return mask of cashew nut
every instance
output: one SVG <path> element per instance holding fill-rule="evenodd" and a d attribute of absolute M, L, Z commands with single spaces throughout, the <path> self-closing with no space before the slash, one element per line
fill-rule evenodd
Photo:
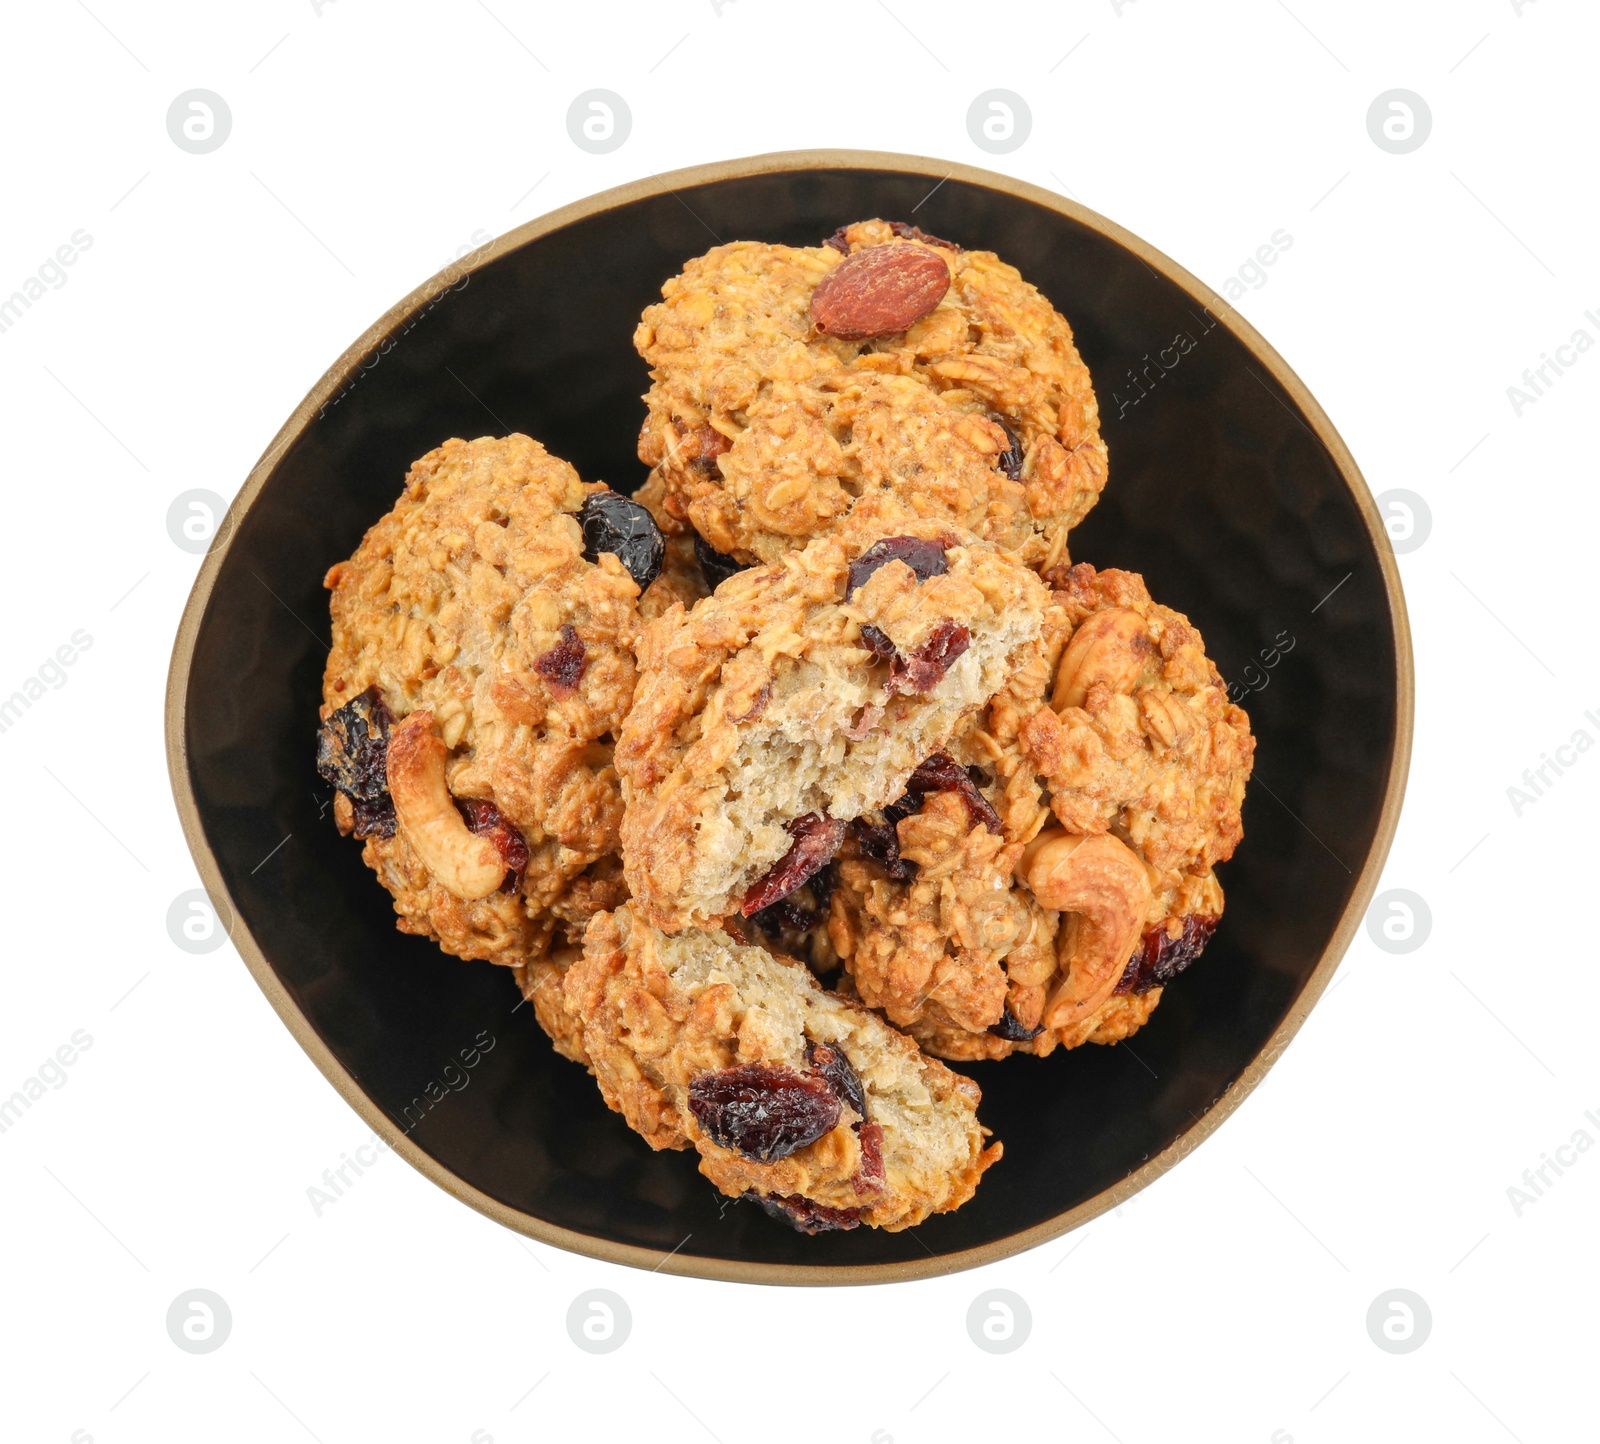
<path fill-rule="evenodd" d="M 1065 977 L 1045 1003 L 1042 1022 L 1053 1031 L 1073 1026 L 1094 1012 L 1112 995 L 1142 935 L 1153 894 L 1148 870 L 1137 854 L 1112 835 L 1074 836 L 1054 828 L 1042 832 L 1025 851 L 1019 872 L 1042 906 L 1068 914 L 1058 935 L 1058 955 Z"/>
<path fill-rule="evenodd" d="M 1154 644 L 1139 613 L 1128 608 L 1115 608 L 1093 614 L 1078 627 L 1060 660 L 1051 706 L 1059 713 L 1067 708 L 1082 706 L 1089 687 L 1097 682 L 1106 684 L 1114 693 L 1130 693 L 1150 658 L 1155 654 Z"/>
<path fill-rule="evenodd" d="M 426 708 L 413 711 L 391 731 L 386 760 L 387 778 L 399 829 L 438 883 L 460 899 L 471 901 L 487 897 L 501 885 L 507 867 L 492 841 L 472 834 L 455 805 L 446 782 L 445 767 L 448 749 L 435 730 L 433 713 Z"/>

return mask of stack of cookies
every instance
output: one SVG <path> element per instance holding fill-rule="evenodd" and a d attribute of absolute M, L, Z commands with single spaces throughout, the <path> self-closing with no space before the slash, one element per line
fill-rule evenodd
<path fill-rule="evenodd" d="M 1072 562 L 1067 543 L 1109 476 L 1092 385 L 1066 320 L 1008 264 L 902 224 L 868 220 L 807 249 L 743 242 L 716 247 L 667 282 L 633 337 L 653 376 L 638 450 L 650 477 L 634 499 L 587 481 L 528 436 L 448 441 L 413 465 L 398 504 L 328 576 L 333 620 L 317 765 L 336 790 L 334 818 L 393 896 L 401 930 L 434 938 L 450 954 L 510 965 L 556 1049 L 593 1073 L 607 1102 L 654 1148 L 694 1148 L 711 1183 L 806 1232 L 867 1225 L 899 1230 L 966 1202 L 1002 1150 L 978 1121 L 979 1085 L 938 1060 L 994 1060 L 1128 1038 L 1212 936 L 1224 904 L 1214 870 L 1235 848 L 1254 742 L 1191 623 L 1153 600 L 1138 575 Z"/>

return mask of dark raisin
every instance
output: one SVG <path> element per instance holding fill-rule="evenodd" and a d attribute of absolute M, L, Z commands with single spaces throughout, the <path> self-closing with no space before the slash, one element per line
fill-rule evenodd
<path fill-rule="evenodd" d="M 954 243 L 932 235 L 911 224 L 896 221 L 888 223 L 893 235 L 900 239 L 921 241 L 926 244 L 953 251 L 961 251 L 961 247 Z M 848 226 L 841 226 L 822 243 L 845 255 L 849 255 L 849 243 L 846 237 Z"/>
<path fill-rule="evenodd" d="M 791 894 L 789 898 L 783 899 L 751 915 L 750 921 L 770 936 L 778 937 L 787 932 L 806 933 L 817 924 L 819 915 L 817 910 L 794 900 L 798 894 Z"/>
<path fill-rule="evenodd" d="M 849 565 L 846 601 L 881 567 L 891 561 L 899 560 L 908 563 L 920 581 L 945 574 L 948 568 L 945 553 L 954 542 L 947 540 L 930 540 L 907 536 L 897 536 L 880 540 Z"/>
<path fill-rule="evenodd" d="M 319 726 L 316 765 L 318 774 L 352 799 L 376 801 L 387 795 L 386 759 L 388 735 L 394 719 L 376 686 L 370 687 L 328 716 Z"/>
<path fill-rule="evenodd" d="M 824 916 L 827 912 L 837 879 L 834 865 L 831 861 L 809 879 L 808 886 L 813 897 L 816 909 Z"/>
<path fill-rule="evenodd" d="M 587 666 L 587 659 L 584 644 L 573 626 L 565 622 L 560 629 L 558 643 L 535 662 L 535 668 L 546 680 L 552 693 L 560 700 L 573 695 Z"/>
<path fill-rule="evenodd" d="M 612 553 L 622 562 L 642 592 L 658 577 L 664 561 L 665 543 L 655 520 L 644 506 L 613 491 L 603 490 L 588 494 L 578 514 L 584 540 L 584 558 L 595 563 L 601 553 Z"/>
<path fill-rule="evenodd" d="M 917 876 L 917 865 L 901 857 L 896 824 L 910 812 L 892 804 L 883 810 L 883 821 L 875 821 L 869 816 L 858 817 L 850 823 L 850 831 L 862 853 L 880 864 L 892 880 L 906 882 Z"/>
<path fill-rule="evenodd" d="M 455 799 L 456 805 L 471 832 L 492 841 L 508 870 L 500 891 L 510 893 L 518 892 L 529 859 L 529 850 L 523 837 L 509 822 L 494 803 L 480 799 Z"/>
<path fill-rule="evenodd" d="M 906 882 L 917 876 L 917 864 L 901 857 L 897 827 L 901 820 L 919 811 L 928 793 L 947 791 L 960 795 L 972 824 L 981 823 L 997 834 L 1003 834 L 1002 820 L 980 791 L 974 774 L 978 769 L 963 769 L 943 752 L 931 755 L 912 772 L 902 798 L 882 809 L 877 817 L 867 814 L 852 821 L 849 830 L 862 854 L 878 862 L 892 880 Z"/>
<path fill-rule="evenodd" d="M 1220 918 L 1195 914 L 1184 917 L 1178 938 L 1169 938 L 1165 922 L 1147 929 L 1114 992 L 1142 994 L 1165 984 L 1193 963 L 1201 954 L 1217 927 Z"/>
<path fill-rule="evenodd" d="M 844 839 L 846 823 L 821 813 L 807 813 L 787 823 L 786 828 L 795 840 L 782 859 L 761 879 L 750 888 L 741 906 L 741 914 L 746 918 L 785 897 L 807 881 L 832 859 Z"/>
<path fill-rule="evenodd" d="M 846 1054 L 839 1047 L 807 1040 L 805 1053 L 808 1065 L 828 1082 L 840 1099 L 851 1106 L 863 1121 L 867 1116 L 865 1092 L 859 1077 Z"/>
<path fill-rule="evenodd" d="M 352 799 L 353 824 L 353 835 L 360 840 L 375 836 L 384 839 L 392 839 L 397 831 L 397 817 L 392 799 L 387 795 L 375 802 L 359 799 Z"/>
<path fill-rule="evenodd" d="M 354 821 L 353 834 L 359 839 L 375 836 L 386 839 L 394 838 L 397 828 L 397 819 L 392 800 L 387 793 L 376 802 L 358 798 L 352 799 Z"/>
<path fill-rule="evenodd" d="M 785 1158 L 831 1131 L 838 1123 L 841 1100 L 825 1078 L 779 1066 L 748 1064 L 698 1075 L 688 1086 L 688 1106 L 701 1126 L 716 1143 L 757 1161 L 770 1162 Z"/>
<path fill-rule="evenodd" d="M 707 586 L 713 591 L 724 581 L 746 568 L 746 564 L 740 562 L 734 557 L 718 552 L 696 532 L 694 539 L 694 549 L 697 561 Z"/>
<path fill-rule="evenodd" d="M 999 1021 L 988 1028 L 988 1032 L 1005 1040 L 1015 1042 L 1028 1042 L 1039 1036 L 1044 1030 L 1042 1022 L 1029 1029 L 1023 1027 L 1006 1006 Z"/>
<path fill-rule="evenodd" d="M 857 1174 L 852 1182 L 858 1194 L 878 1193 L 886 1180 L 882 1152 L 884 1130 L 880 1124 L 869 1122 L 861 1125 L 857 1131 L 861 1152 L 861 1161 Z"/>
<path fill-rule="evenodd" d="M 787 896 L 752 915 L 751 921 L 769 935 L 776 936 L 785 932 L 806 933 L 825 920 L 836 879 L 833 864 L 829 863 L 812 876 L 808 883 Z"/>
<path fill-rule="evenodd" d="M 1013 481 L 1020 480 L 1025 454 L 1025 445 L 1016 431 L 1003 416 L 991 417 L 1004 429 L 1010 444 L 996 459 L 997 466 Z"/>
<path fill-rule="evenodd" d="M 970 644 L 970 629 L 947 618 L 937 623 L 932 633 L 910 656 L 897 656 L 891 660 L 887 690 L 891 693 L 925 694 L 940 682 L 954 663 L 967 651 Z"/>
<path fill-rule="evenodd" d="M 889 222 L 890 229 L 897 238 L 920 241 L 929 245 L 957 252 L 962 249 L 959 245 L 926 232 L 914 225 L 902 222 Z"/>
<path fill-rule="evenodd" d="M 373 685 L 334 712 L 319 726 L 316 765 L 319 774 L 352 802 L 355 836 L 393 837 L 397 824 L 387 785 L 386 758 L 389 733 L 394 720 L 377 687 Z"/>
<path fill-rule="evenodd" d="M 859 817 L 850 823 L 850 829 L 862 853 L 880 863 L 892 880 L 909 881 L 917 875 L 917 864 L 901 857 L 897 829 L 899 821 L 918 812 L 922 798 L 908 792 L 880 810 L 876 817 L 870 814 Z"/>
<path fill-rule="evenodd" d="M 785 1195 L 746 1195 L 754 1198 L 766 1213 L 800 1232 L 811 1235 L 829 1231 L 853 1229 L 859 1226 L 861 1210 L 832 1208 L 815 1203 L 801 1196 Z"/>
<path fill-rule="evenodd" d="M 931 755 L 914 770 L 907 782 L 907 794 L 916 798 L 918 808 L 925 795 L 934 792 L 953 792 L 960 795 L 968 810 L 969 819 L 975 824 L 981 822 L 993 833 L 1003 834 L 1003 826 L 997 812 L 979 790 L 971 775 L 944 752 Z"/>
<path fill-rule="evenodd" d="M 895 659 L 899 655 L 894 643 L 881 629 L 871 624 L 863 624 L 860 630 L 860 639 L 864 647 L 882 659 Z"/>

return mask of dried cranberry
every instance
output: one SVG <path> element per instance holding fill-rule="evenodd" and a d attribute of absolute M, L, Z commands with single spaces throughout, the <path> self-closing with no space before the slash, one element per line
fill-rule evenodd
<path fill-rule="evenodd" d="M 716 464 L 716 458 L 731 450 L 731 441 L 715 428 L 707 425 L 699 428 L 691 434 L 696 448 L 690 465 L 704 476 L 713 477 L 720 476 L 720 469 Z"/>
<path fill-rule="evenodd" d="M 988 1032 L 1005 1040 L 1015 1042 L 1028 1042 L 1039 1036 L 1044 1030 L 1042 1022 L 1029 1029 L 1023 1027 L 1006 1006 L 999 1021 L 988 1028 Z"/>
<path fill-rule="evenodd" d="M 642 592 L 655 580 L 661 571 L 665 555 L 664 539 L 653 517 L 643 505 L 608 489 L 589 493 L 578 514 L 584 541 L 583 556 L 591 562 L 597 562 L 601 553 L 612 553 L 622 562 Z"/>
<path fill-rule="evenodd" d="M 1193 963 L 1201 954 L 1217 927 L 1220 918 L 1195 914 L 1184 917 L 1178 938 L 1169 938 L 1165 922 L 1147 929 L 1115 990 L 1117 994 L 1141 994 L 1168 982 Z"/>
<path fill-rule="evenodd" d="M 694 549 L 697 561 L 707 586 L 713 591 L 730 577 L 747 568 L 734 557 L 716 551 L 697 532 L 694 539 Z"/>
<path fill-rule="evenodd" d="M 887 689 L 891 694 L 907 692 L 924 695 L 940 682 L 954 663 L 967 651 L 970 644 L 970 630 L 948 618 L 937 623 L 932 633 L 909 657 L 897 656 L 891 660 Z"/>
<path fill-rule="evenodd" d="M 880 568 L 891 561 L 900 560 L 910 566 L 920 581 L 945 574 L 948 568 L 945 554 L 954 541 L 937 539 L 931 540 L 908 536 L 897 536 L 880 540 L 849 565 L 846 601 Z"/>
<path fill-rule="evenodd" d="M 808 1039 L 805 1052 L 808 1065 L 828 1083 L 841 1100 L 849 1104 L 864 1121 L 867 1115 L 865 1091 L 859 1077 L 846 1054 L 837 1046 L 817 1043 Z"/>
<path fill-rule="evenodd" d="M 931 792 L 957 790 L 961 785 L 957 774 L 966 775 L 964 769 L 944 752 L 937 752 L 922 761 L 909 776 L 907 783 L 907 791 L 920 795 Z"/>
<path fill-rule="evenodd" d="M 823 1206 L 801 1196 L 789 1195 L 747 1195 L 755 1198 L 764 1211 L 774 1218 L 809 1236 L 828 1231 L 852 1229 L 859 1226 L 861 1209 L 839 1209 Z"/>
<path fill-rule="evenodd" d="M 889 636 L 873 624 L 862 624 L 859 635 L 861 643 L 876 656 L 890 662 L 890 674 L 886 689 L 889 696 L 907 692 L 921 694 L 933 689 L 970 644 L 969 629 L 944 618 L 925 641 L 909 658 L 902 654 Z"/>
<path fill-rule="evenodd" d="M 356 837 L 393 837 L 397 824 L 387 785 L 386 758 L 389 733 L 394 719 L 375 684 L 329 715 L 319 726 L 316 763 L 317 772 L 352 802 Z"/>
<path fill-rule="evenodd" d="M 1004 417 L 994 415 L 993 419 L 1004 429 L 1010 444 L 996 459 L 996 463 L 1008 478 L 1019 482 L 1025 457 L 1025 445 L 1016 431 Z"/>
<path fill-rule="evenodd" d="M 553 694 L 560 700 L 573 695 L 587 666 L 587 659 L 584 644 L 573 626 L 569 622 L 561 625 L 558 643 L 535 662 L 535 668 L 546 680 Z"/>
<path fill-rule="evenodd" d="M 900 655 L 892 640 L 881 629 L 871 624 L 863 624 L 860 630 L 860 640 L 867 649 L 882 659 L 895 659 Z"/>
<path fill-rule="evenodd" d="M 688 1086 L 688 1106 L 701 1126 L 716 1143 L 762 1163 L 780 1160 L 824 1136 L 838 1124 L 841 1100 L 827 1080 L 816 1074 L 802 1074 L 788 1067 L 748 1064 L 698 1075 Z"/>
<path fill-rule="evenodd" d="M 1003 833 L 1003 825 L 996 811 L 980 791 L 972 776 L 945 753 L 931 754 L 914 770 L 907 782 L 907 794 L 916 798 L 918 807 L 926 794 L 934 792 L 953 792 L 959 794 L 966 806 L 972 823 L 982 822 L 990 831 L 999 834 Z"/>
<path fill-rule="evenodd" d="M 857 742 L 867 738 L 883 719 L 884 709 L 883 704 L 874 702 L 863 706 L 850 724 L 842 728 L 842 735 L 850 741 Z"/>
<path fill-rule="evenodd" d="M 487 800 L 457 798 L 455 803 L 470 831 L 493 842 L 508 871 L 500 890 L 509 893 L 518 892 L 529 858 L 529 850 L 523 837 L 509 822 L 494 803 Z"/>
<path fill-rule="evenodd" d="M 870 1122 L 861 1125 L 857 1131 L 861 1152 L 861 1162 L 856 1176 L 852 1181 L 858 1195 L 880 1192 L 886 1180 L 882 1152 L 884 1133 L 882 1125 Z"/>
<path fill-rule="evenodd" d="M 811 878 L 835 855 L 845 835 L 846 824 L 823 813 L 807 813 L 786 824 L 786 828 L 795 840 L 782 859 L 761 879 L 750 888 L 741 906 L 741 915 L 747 918 L 785 897 Z"/>

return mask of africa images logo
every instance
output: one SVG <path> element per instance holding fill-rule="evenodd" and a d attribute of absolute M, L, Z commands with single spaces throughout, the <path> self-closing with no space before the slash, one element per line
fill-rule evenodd
<path fill-rule="evenodd" d="M 32 306 L 47 295 L 46 287 L 57 291 L 65 286 L 70 278 L 66 269 L 76 264 L 81 255 L 94 245 L 94 237 L 81 228 L 72 233 L 68 241 L 61 244 L 11 294 L 0 301 L 0 333 L 10 330 Z"/>

